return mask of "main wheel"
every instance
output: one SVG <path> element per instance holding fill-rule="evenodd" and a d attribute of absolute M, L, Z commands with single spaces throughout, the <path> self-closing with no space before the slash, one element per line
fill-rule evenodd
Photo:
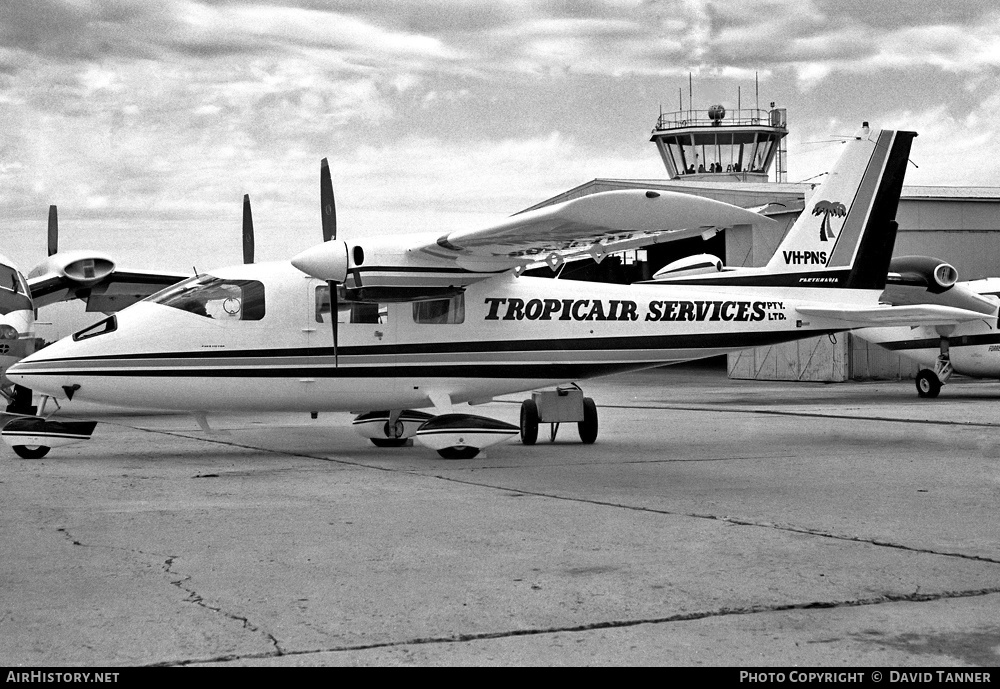
<path fill-rule="evenodd" d="M 48 452 L 50 448 L 47 446 L 25 446 L 13 446 L 12 448 L 19 457 L 27 459 L 39 459 L 45 456 Z"/>
<path fill-rule="evenodd" d="M 479 454 L 480 448 L 468 446 L 454 446 L 438 450 L 438 454 L 445 459 L 454 460 L 469 459 L 473 458 Z"/>
<path fill-rule="evenodd" d="M 918 373 L 915 380 L 918 395 L 923 398 L 936 398 L 941 390 L 942 385 L 936 374 L 932 371 L 928 369 L 921 369 Z"/>
<path fill-rule="evenodd" d="M 532 445 L 536 443 L 538 434 L 539 417 L 536 403 L 531 399 L 527 399 L 522 402 L 520 414 L 520 434 L 523 445 Z"/>
<path fill-rule="evenodd" d="M 598 433 L 598 414 L 596 405 L 592 398 L 585 397 L 583 401 L 584 413 L 584 420 L 578 423 L 579 436 L 584 444 L 593 444 L 596 440 Z"/>

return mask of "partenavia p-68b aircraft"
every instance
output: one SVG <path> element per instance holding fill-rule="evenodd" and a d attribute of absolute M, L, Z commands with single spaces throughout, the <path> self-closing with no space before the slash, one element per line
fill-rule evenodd
<path fill-rule="evenodd" d="M 205 412 L 251 410 L 352 411 L 360 414 L 354 426 L 380 446 L 401 445 L 414 436 L 446 457 L 471 457 L 482 448 L 519 432 L 527 445 L 536 441 L 538 422 L 577 420 L 584 443 L 597 437 L 597 407 L 578 390 L 558 390 L 571 402 L 550 414 L 532 399 L 522 405 L 520 427 L 474 415 L 449 413 L 454 403 L 483 403 L 498 395 L 539 389 L 597 376 L 642 369 L 875 324 L 954 323 L 981 318 L 981 314 L 939 305 L 880 306 L 896 230 L 894 219 L 914 132 L 868 130 L 866 125 L 848 144 L 823 186 L 816 191 L 766 267 L 660 276 L 655 282 L 628 286 L 519 276 L 523 267 L 544 261 L 554 268 L 575 255 L 594 256 L 680 237 L 714 233 L 719 227 L 769 222 L 753 212 L 695 196 L 642 190 L 604 192 L 517 215 L 484 230 L 337 241 L 333 193 L 325 160 L 321 170 L 321 206 L 325 242 L 283 263 L 236 266 L 193 277 L 40 351 L 11 368 L 9 377 L 46 395 L 146 408 Z M 43 447 L 48 442 L 42 425 L 35 436 L 7 437 L 7 443 Z M 441 416 L 416 411 L 432 406 Z"/>

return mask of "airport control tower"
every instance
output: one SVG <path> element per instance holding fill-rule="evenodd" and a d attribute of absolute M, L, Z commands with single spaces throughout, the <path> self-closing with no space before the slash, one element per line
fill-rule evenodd
<path fill-rule="evenodd" d="M 656 144 L 671 181 L 726 182 L 785 182 L 787 173 L 787 152 L 785 146 L 787 132 L 786 109 L 774 107 L 773 101 L 769 110 L 753 109 L 738 109 L 730 113 L 721 105 L 714 105 L 706 110 L 682 110 L 660 114 L 650 140 Z M 773 180 L 769 179 L 772 166 L 775 174 Z"/>

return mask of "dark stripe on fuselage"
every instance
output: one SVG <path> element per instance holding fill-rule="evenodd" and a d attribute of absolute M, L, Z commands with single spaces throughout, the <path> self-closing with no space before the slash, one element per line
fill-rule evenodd
<path fill-rule="evenodd" d="M 938 349 L 942 338 L 924 338 L 918 339 L 878 343 L 881 347 L 893 351 L 928 349 Z M 991 333 L 989 334 L 954 337 L 947 338 L 950 347 L 975 346 L 1000 344 L 1000 333 Z"/>
<path fill-rule="evenodd" d="M 845 269 L 806 272 L 786 273 L 764 273 L 756 275 L 728 275 L 724 272 L 704 277 L 682 278 L 642 282 L 635 284 L 684 285 L 696 285 L 782 287 L 803 287 L 834 288 L 843 287 L 849 275 L 849 271 Z"/>
<path fill-rule="evenodd" d="M 528 352 L 546 352 L 550 353 L 588 351 L 617 351 L 740 348 L 749 348 L 774 344 L 826 334 L 837 330 L 750 332 L 723 334 L 718 333 L 681 335 L 583 338 L 544 340 L 514 340 L 394 344 L 355 346 L 337 346 L 338 357 L 359 356 L 396 356 L 437 354 L 444 355 L 492 352 L 501 353 Z M 56 358 L 46 360 L 38 365 L 76 361 L 118 361 L 182 359 L 219 360 L 250 357 L 263 359 L 289 357 L 333 357 L 333 346 L 271 349 L 203 350 Z"/>

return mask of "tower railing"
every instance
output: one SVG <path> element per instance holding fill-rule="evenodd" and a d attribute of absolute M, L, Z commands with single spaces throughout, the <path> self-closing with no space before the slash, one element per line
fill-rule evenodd
<path fill-rule="evenodd" d="M 785 109 L 764 110 L 760 109 L 741 109 L 733 111 L 726 111 L 724 119 L 712 119 L 706 110 L 687 110 L 661 113 L 658 118 L 655 131 L 691 127 L 704 127 L 763 126 L 786 129 Z"/>

